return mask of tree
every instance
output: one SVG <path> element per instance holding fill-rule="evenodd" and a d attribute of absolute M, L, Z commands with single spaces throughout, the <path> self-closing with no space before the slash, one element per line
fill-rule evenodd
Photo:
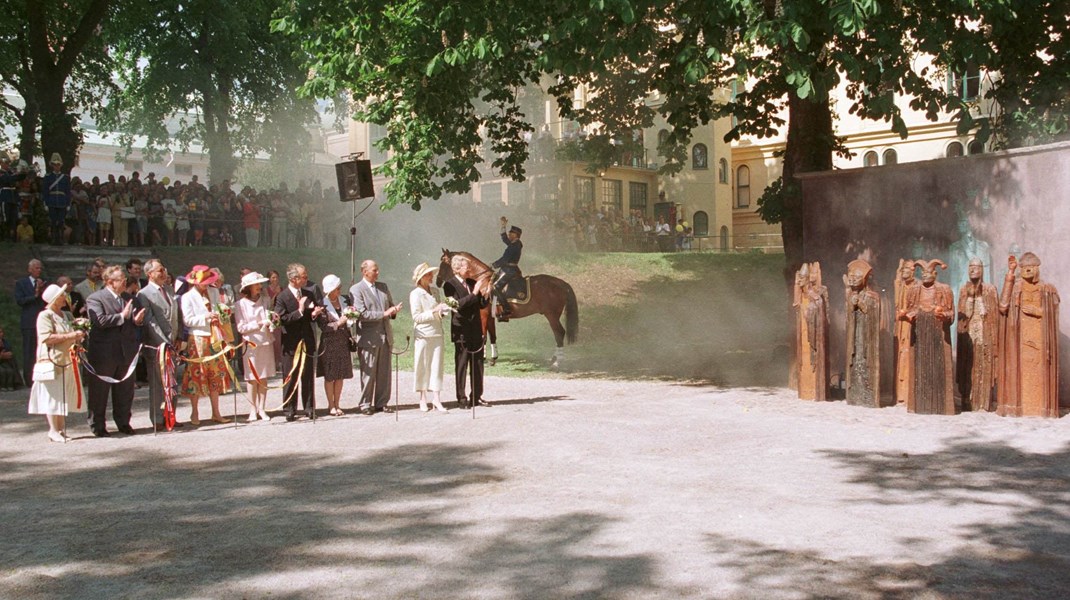
<path fill-rule="evenodd" d="M 783 180 L 762 211 L 780 219 L 789 271 L 802 259 L 802 201 L 794 178 L 799 173 L 831 169 L 833 154 L 843 148 L 835 133 L 830 92 L 844 85 L 854 115 L 888 122 L 890 129 L 905 137 L 908 131 L 895 100 L 906 96 L 933 121 L 950 113 L 966 129 L 985 125 L 970 118 L 970 106 L 937 82 L 938 70 L 959 67 L 984 39 L 970 27 L 984 15 L 978 4 L 1003 5 L 999 0 L 821 0 L 724 0 L 715 3 L 680 0 L 592 0 L 579 7 L 564 0 L 534 0 L 520 4 L 491 0 L 467 3 L 463 11 L 449 0 L 332 3 L 325 0 L 293 0 L 292 10 L 275 21 L 275 29 L 299 38 L 311 59 L 305 93 L 323 96 L 348 88 L 358 100 L 356 118 L 388 127 L 382 146 L 393 153 L 381 171 L 393 179 L 387 189 L 389 205 L 438 197 L 443 192 L 464 191 L 478 176 L 480 137 L 488 139 L 496 155 L 491 167 L 504 176 L 523 179 L 527 147 L 523 140 L 537 116 L 525 114 L 518 106 L 518 91 L 535 84 L 556 98 L 560 116 L 601 127 L 588 143 L 606 145 L 634 128 L 650 126 L 656 114 L 668 121 L 670 135 L 660 146 L 665 172 L 680 170 L 692 129 L 720 116 L 734 116 L 738 122 L 728 138 L 749 135 L 765 137 L 787 127 Z M 582 107 L 572 105 L 571 93 L 580 86 L 590 89 L 593 100 Z M 915 58 L 923 54 L 933 57 L 933 68 L 916 69 Z M 654 93 L 665 100 L 655 108 L 642 100 Z M 724 91 L 740 83 L 746 86 L 730 99 Z M 598 148 L 587 154 L 605 156 Z"/>
<path fill-rule="evenodd" d="M 317 117 L 311 100 L 298 98 L 295 92 L 306 76 L 294 42 L 269 32 L 269 19 L 282 2 L 278 0 L 255 0 L 240 2 L 219 2 L 211 0 L 148 0 L 131 7 L 118 24 L 116 50 L 121 63 L 119 74 L 122 90 L 110 103 L 103 123 L 122 133 L 122 141 L 129 151 L 137 136 L 142 136 L 150 155 L 168 147 L 174 139 L 185 150 L 195 141 L 201 141 L 209 154 L 211 182 L 215 183 L 231 178 L 242 158 L 265 150 L 275 154 L 308 152 L 309 137 L 304 127 Z"/>
<path fill-rule="evenodd" d="M 65 160 L 65 169 L 72 167 L 82 140 L 75 113 L 98 105 L 109 87 L 110 63 L 100 26 L 114 8 L 113 0 L 26 0 L 12 3 L 11 11 L 0 25 L 0 60 L 4 61 L 0 68 L 4 81 L 20 94 L 24 102 L 22 107 L 6 102 L 0 104 L 0 113 L 6 122 L 18 122 L 20 129 L 20 155 L 30 161 L 40 148 L 43 156 L 59 153 Z M 40 145 L 36 138 L 40 127 Z"/>

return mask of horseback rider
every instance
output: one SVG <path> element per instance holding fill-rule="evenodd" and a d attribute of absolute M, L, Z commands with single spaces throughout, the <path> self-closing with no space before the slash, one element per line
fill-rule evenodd
<path fill-rule="evenodd" d="M 511 285 L 517 286 L 522 285 L 522 275 L 518 264 L 522 255 L 523 244 L 520 238 L 522 234 L 522 229 L 516 226 L 509 227 L 507 218 L 503 216 L 500 220 L 500 228 L 501 238 L 506 247 L 501 257 L 491 265 L 498 270 L 494 283 L 494 290 L 502 307 L 501 321 L 507 320 L 512 309 L 507 299 L 507 294 L 510 290 Z"/>

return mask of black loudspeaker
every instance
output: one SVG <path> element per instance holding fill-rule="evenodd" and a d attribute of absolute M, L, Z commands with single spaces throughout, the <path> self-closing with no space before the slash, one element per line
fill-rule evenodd
<path fill-rule="evenodd" d="M 345 202 L 369 198 L 375 195 L 372 176 L 372 169 L 370 160 L 356 160 L 336 164 L 336 174 L 340 201 Z"/>

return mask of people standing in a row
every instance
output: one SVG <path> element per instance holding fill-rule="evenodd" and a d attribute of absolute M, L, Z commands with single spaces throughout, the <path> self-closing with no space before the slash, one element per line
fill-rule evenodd
<path fill-rule="evenodd" d="M 128 376 L 128 369 L 136 359 L 138 348 L 138 329 L 144 320 L 145 310 L 134 308 L 135 298 L 123 296 L 127 285 L 127 277 L 121 266 L 113 265 L 104 270 L 103 276 L 105 287 L 87 298 L 87 309 L 92 326 L 87 349 L 87 359 L 97 376 L 89 377 L 88 390 L 89 423 L 94 435 L 98 437 L 106 437 L 110 435 L 105 426 L 105 416 L 109 395 L 111 396 L 113 420 L 119 432 L 129 435 L 135 434 L 130 422 L 134 391 L 134 380 Z"/>

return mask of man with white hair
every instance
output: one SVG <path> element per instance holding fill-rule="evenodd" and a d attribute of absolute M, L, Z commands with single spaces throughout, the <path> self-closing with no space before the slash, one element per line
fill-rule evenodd
<path fill-rule="evenodd" d="M 31 382 L 33 366 L 36 361 L 37 337 L 36 322 L 38 314 L 47 306 L 41 296 L 49 283 L 42 277 L 43 265 L 40 260 L 33 259 L 28 262 L 27 270 L 28 276 L 16 279 L 15 294 L 16 302 L 21 308 L 20 328 L 22 333 L 24 381 L 28 386 Z"/>
<path fill-rule="evenodd" d="M 378 282 L 379 268 L 375 261 L 368 259 L 361 263 L 362 280 L 350 288 L 355 308 L 361 313 L 358 326 L 358 349 L 363 390 L 359 407 L 363 415 L 369 415 L 379 412 L 389 412 L 388 403 L 391 391 L 390 364 L 392 341 L 392 330 L 390 322 L 400 311 L 402 303 L 394 304 L 386 283 Z"/>

